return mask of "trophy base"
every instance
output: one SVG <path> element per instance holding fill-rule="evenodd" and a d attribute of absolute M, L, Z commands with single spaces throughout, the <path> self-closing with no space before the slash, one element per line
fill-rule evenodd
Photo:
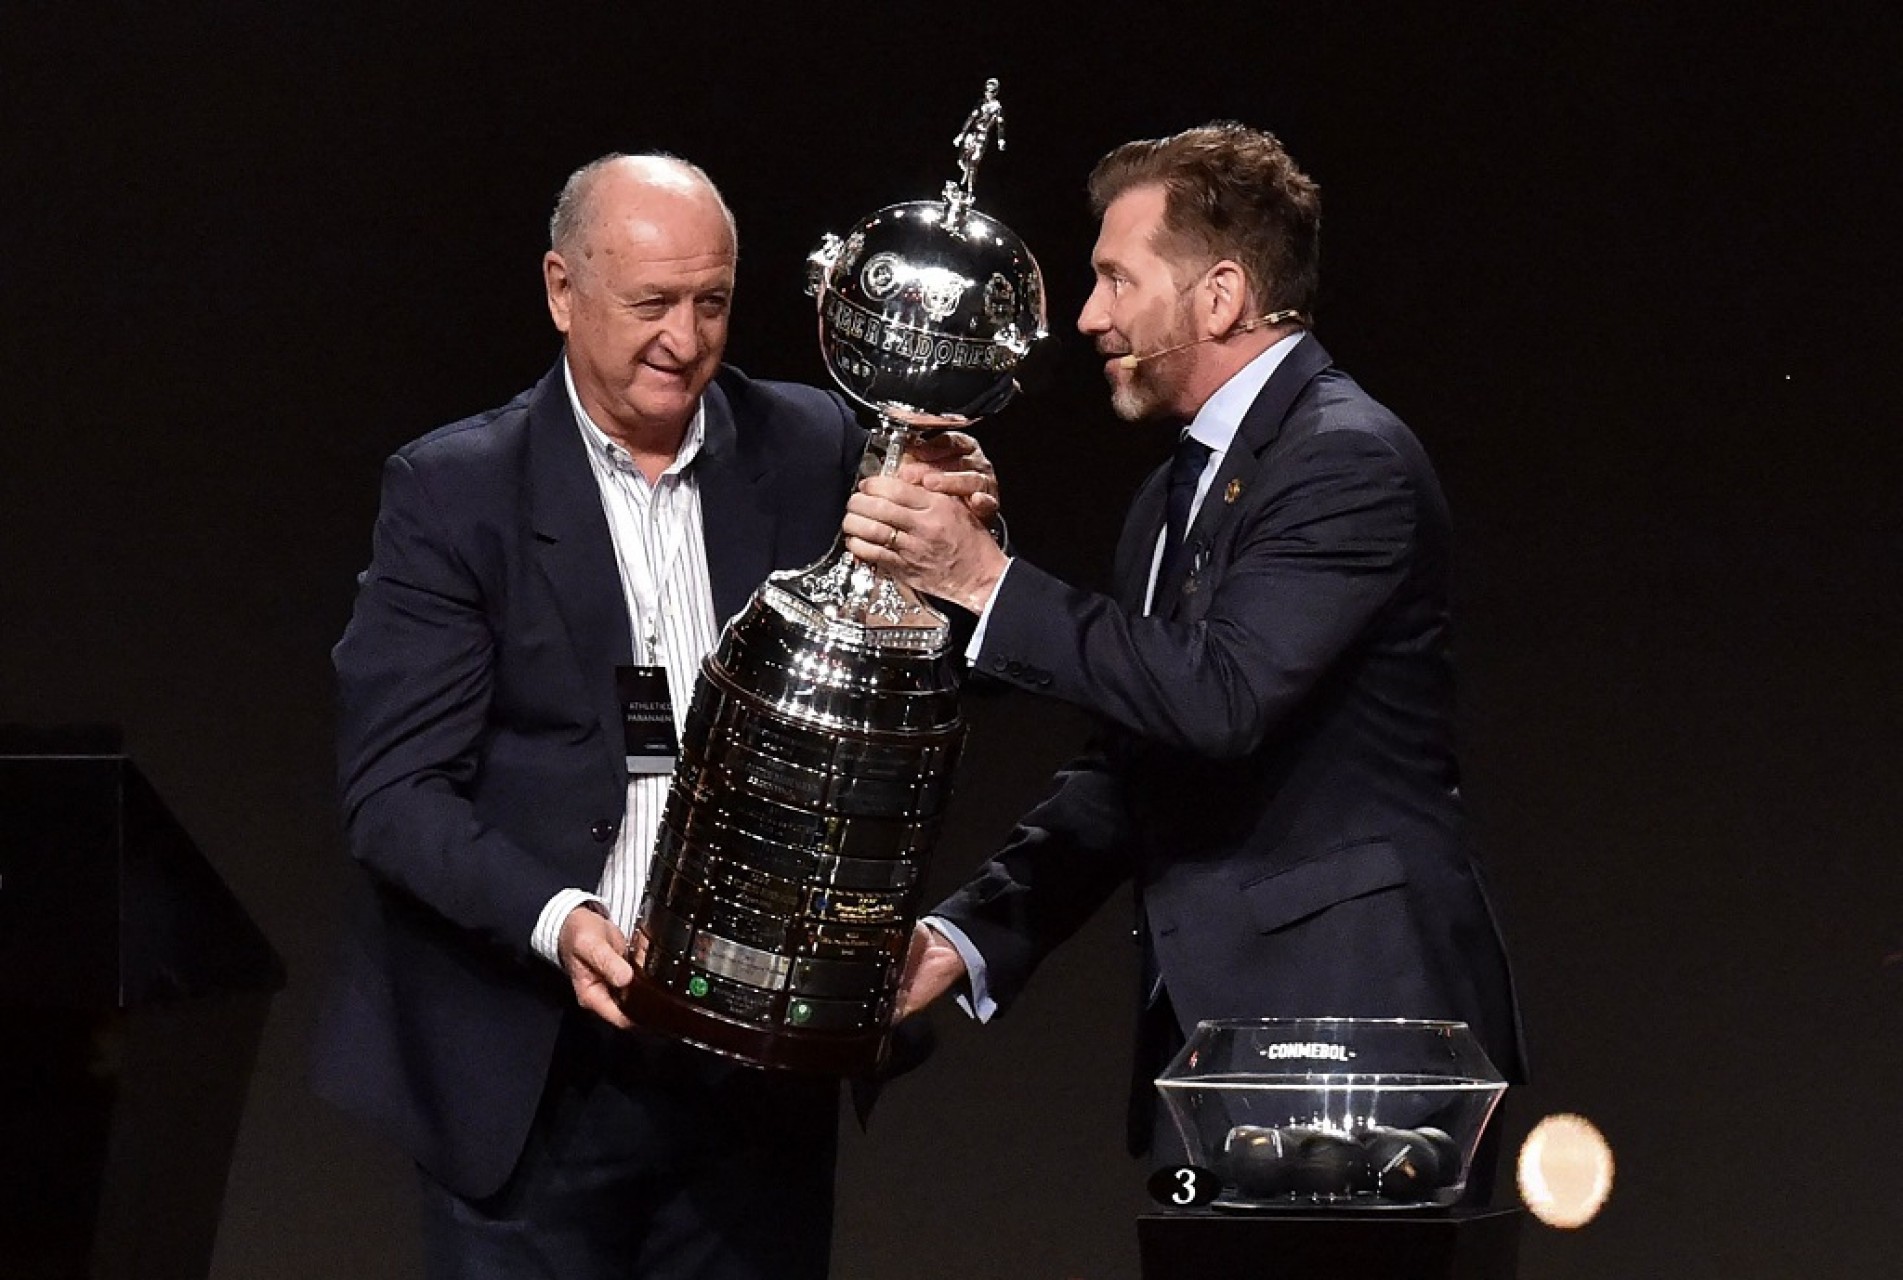
<path fill-rule="evenodd" d="M 637 966 L 634 979 L 620 1003 L 634 1025 L 756 1067 L 844 1077 L 872 1073 L 886 1057 L 886 1035 L 883 1027 L 853 1033 L 803 1034 L 785 1028 L 748 1025 L 728 1019 L 677 995 L 654 982 Z"/>

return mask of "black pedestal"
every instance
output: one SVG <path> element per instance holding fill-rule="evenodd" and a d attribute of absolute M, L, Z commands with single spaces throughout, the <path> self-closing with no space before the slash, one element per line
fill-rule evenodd
<path fill-rule="evenodd" d="M 0 1113 L 0 1276 L 14 1280 L 203 1280 L 208 1273 L 231 1155 L 270 995 L 283 984 L 282 962 L 108 731 L 0 728 Z"/>
<path fill-rule="evenodd" d="M 1142 1280 L 1412 1280 L 1515 1280 L 1521 1213 L 1520 1209 L 1436 1211 L 1347 1211 L 1308 1214 L 1281 1212 L 1238 1214 L 1210 1211 L 1141 1215 L 1137 1220 Z"/>

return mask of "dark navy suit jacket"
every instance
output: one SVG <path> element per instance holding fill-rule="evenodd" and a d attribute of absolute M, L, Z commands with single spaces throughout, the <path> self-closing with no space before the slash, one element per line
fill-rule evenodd
<path fill-rule="evenodd" d="M 1131 877 L 1157 971 L 1184 1034 L 1203 1018 L 1282 1016 L 1452 1017 L 1473 1024 L 1493 1062 L 1512 1079 L 1523 1071 L 1517 1012 L 1503 948 L 1468 845 L 1454 749 L 1454 682 L 1448 635 L 1449 520 L 1437 478 L 1408 428 L 1337 369 L 1312 335 L 1292 348 L 1249 409 L 1189 532 L 1177 575 L 1157 584 L 1154 614 L 1142 617 L 1143 594 L 1164 512 L 1164 470 L 1148 478 L 1129 513 L 1116 557 L 1117 599 L 1073 589 L 1021 559 L 1012 564 L 993 605 L 977 666 L 989 676 L 1096 711 L 1104 726 L 1089 753 L 1059 773 L 1050 796 L 1024 818 L 999 854 L 937 911 L 963 929 L 985 959 L 992 996 L 1007 1007 L 1042 959 Z"/>
<path fill-rule="evenodd" d="M 348 850 L 363 869 L 334 994 L 317 1032 L 312 1080 L 318 1093 L 368 1120 L 453 1191 L 478 1198 L 501 1186 L 520 1153 L 547 1076 L 559 1023 L 574 999 L 564 976 L 529 948 L 536 917 L 559 888 L 596 886 L 624 811 L 627 780 L 613 669 L 632 660 L 631 628 L 605 515 L 558 365 L 534 388 L 499 410 L 445 427 L 405 447 L 387 462 L 372 555 L 349 624 L 333 655 L 339 681 L 340 772 Z M 864 447 L 864 433 L 839 397 L 810 388 L 756 381 L 724 368 L 705 394 L 705 444 L 695 464 L 716 618 L 731 618 L 770 572 L 816 561 L 833 543 Z"/>

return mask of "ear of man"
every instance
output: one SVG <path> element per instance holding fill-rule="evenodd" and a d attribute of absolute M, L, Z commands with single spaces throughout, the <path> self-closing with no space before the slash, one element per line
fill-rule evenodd
<path fill-rule="evenodd" d="M 546 298 L 551 317 L 557 330 L 564 334 L 568 333 L 572 295 L 572 281 L 567 264 L 559 252 L 551 249 L 544 254 L 543 269 Z"/>
<path fill-rule="evenodd" d="M 1245 274 L 1236 262 L 1224 258 L 1209 268 L 1200 283 L 1202 298 L 1199 317 L 1201 334 L 1218 339 L 1232 333 L 1251 318 L 1253 303 Z"/>

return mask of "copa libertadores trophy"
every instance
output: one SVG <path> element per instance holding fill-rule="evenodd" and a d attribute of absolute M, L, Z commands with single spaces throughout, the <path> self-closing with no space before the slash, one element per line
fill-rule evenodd
<path fill-rule="evenodd" d="M 725 629 L 697 682 L 630 952 L 637 973 L 625 1002 L 636 1023 L 755 1065 L 844 1074 L 870 1069 L 880 1061 L 927 864 L 942 818 L 964 734 L 948 621 L 908 589 L 854 558 L 837 541 L 830 555 L 807 568 L 773 574 Z M 1015 393 L 1014 371 L 1045 331 L 1042 273 L 1018 236 L 974 206 L 975 173 L 993 141 L 1002 148 L 1003 117 L 995 79 L 955 140 L 961 172 L 939 199 L 891 205 L 863 220 L 843 239 L 828 235 L 809 258 L 808 290 L 817 300 L 820 349 L 831 374 L 848 395 L 877 415 L 860 474 L 894 471 L 911 432 L 969 425 L 1001 408 Z"/>

